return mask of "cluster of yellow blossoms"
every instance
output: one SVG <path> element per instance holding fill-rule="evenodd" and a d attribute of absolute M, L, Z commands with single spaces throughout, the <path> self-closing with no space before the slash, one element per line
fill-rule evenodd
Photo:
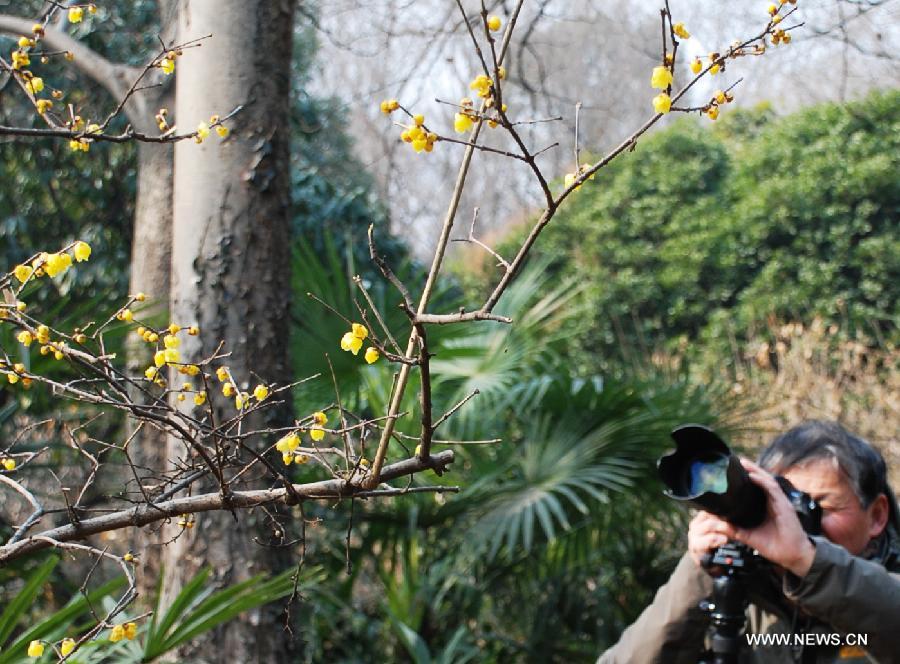
<path fill-rule="evenodd" d="M 674 55 L 666 53 L 664 65 L 655 67 L 651 75 L 651 87 L 662 91 L 651 100 L 655 113 L 665 114 L 670 112 L 672 102 L 669 92 L 674 80 Z M 691 37 L 683 22 L 678 22 L 672 25 L 672 31 L 678 38 L 686 40 Z"/>
<path fill-rule="evenodd" d="M 13 271 L 13 275 L 23 284 L 32 278 L 37 278 L 46 275 L 52 278 L 64 273 L 72 264 L 72 258 L 79 262 L 88 260 L 91 253 L 91 248 L 86 242 L 78 241 L 71 248 L 73 255 L 66 250 L 51 254 L 43 252 L 28 265 L 20 264 Z"/>
<path fill-rule="evenodd" d="M 771 17 L 770 21 L 772 26 L 779 24 L 783 19 L 779 12 L 783 6 L 789 2 L 796 5 L 797 0 L 779 0 L 778 6 L 771 4 L 768 7 L 768 12 Z M 783 29 L 778 28 L 772 32 L 772 42 L 776 47 L 780 44 L 789 44 L 791 41 L 791 35 Z"/>
<path fill-rule="evenodd" d="M 184 330 L 191 336 L 197 336 L 200 331 L 196 325 L 185 328 L 173 322 L 168 327 L 158 331 L 141 325 L 136 328 L 135 333 L 144 341 L 155 346 L 152 365 L 147 368 L 144 373 L 146 378 L 161 387 L 165 387 L 167 383 L 161 371 L 163 367 L 174 367 L 180 374 L 195 377 L 200 373 L 200 367 L 195 364 L 182 363 L 179 348 L 181 341 L 177 335 Z M 127 307 L 122 309 L 116 314 L 116 318 L 125 322 L 134 322 L 134 313 Z M 195 392 L 194 401 L 195 405 L 199 406 L 206 402 L 206 391 L 200 390 Z M 188 383 L 184 383 L 178 397 L 178 401 L 184 401 L 186 392 L 194 392 L 193 387 Z M 142 293 L 138 293 L 132 298 L 136 301 L 141 302 L 147 297 Z M 160 337 L 162 341 L 162 348 L 159 347 Z"/>
<path fill-rule="evenodd" d="M 137 625 L 133 622 L 127 622 L 127 623 L 116 625 L 110 630 L 109 641 L 114 643 L 122 640 L 123 639 L 133 640 L 137 634 Z"/>
<path fill-rule="evenodd" d="M 720 106 L 733 101 L 734 97 L 730 92 L 719 90 L 716 91 L 704 112 L 712 120 L 716 120 L 718 116 Z"/>
<path fill-rule="evenodd" d="M 84 12 L 85 8 L 88 10 L 89 14 L 95 14 L 97 10 L 96 4 L 91 3 L 84 5 L 73 5 L 68 8 L 68 19 L 70 23 L 78 23 L 82 21 L 84 17 Z"/>
<path fill-rule="evenodd" d="M 457 133 L 464 133 L 470 130 L 475 122 L 479 120 L 479 114 L 474 108 L 473 101 L 467 97 L 460 99 L 459 110 L 454 117 L 454 128 Z M 485 74 L 480 74 L 471 81 L 469 86 L 471 90 L 475 91 L 478 97 L 485 100 L 484 105 L 486 110 L 495 109 L 494 88 L 494 80 Z M 486 116 L 488 126 L 494 129 L 499 123 L 499 114 L 495 110 L 493 114 Z M 496 72 L 500 80 L 506 79 L 506 69 L 501 65 Z M 502 112 L 506 112 L 507 108 L 506 104 L 502 104 Z"/>
<path fill-rule="evenodd" d="M 44 654 L 45 646 L 40 640 L 32 640 L 29 644 L 26 655 L 30 658 L 39 658 Z M 59 652 L 61 656 L 66 657 L 74 651 L 77 644 L 75 640 L 67 637 L 61 640 L 59 644 Z M 128 633 L 133 635 L 127 638 L 133 639 L 136 635 L 137 628 L 135 623 L 127 623 L 127 625 L 133 625 L 133 627 L 128 629 Z M 120 637 L 115 640 L 121 640 L 121 635 Z"/>
<path fill-rule="evenodd" d="M 213 115 L 210 118 L 208 123 L 204 122 L 199 123 L 193 139 L 198 145 L 209 136 L 211 127 L 214 127 L 219 137 L 223 139 L 227 137 L 230 132 L 228 128 L 220 123 L 220 119 L 218 115 Z"/>
<path fill-rule="evenodd" d="M 414 151 L 418 153 L 423 151 L 428 152 L 432 152 L 435 143 L 439 138 L 436 133 L 427 131 L 427 127 L 425 127 L 425 119 L 423 115 L 419 114 L 413 116 L 413 125 L 404 128 L 400 135 L 401 140 L 406 143 L 410 144 Z"/>
<path fill-rule="evenodd" d="M 9 457 L 5 457 L 0 460 L 0 466 L 2 466 L 4 470 L 11 472 L 15 469 L 17 465 L 15 460 Z"/>
<path fill-rule="evenodd" d="M 235 408 L 241 410 L 249 406 L 251 402 L 251 394 L 245 391 L 239 391 L 236 387 L 236 382 L 229 367 L 225 366 L 220 366 L 216 371 L 216 376 L 222 385 L 222 392 L 225 397 L 234 397 Z M 268 386 L 259 383 L 253 390 L 252 397 L 261 402 L 268 398 L 270 394 L 270 390 Z"/>
<path fill-rule="evenodd" d="M 440 139 L 437 134 L 428 130 L 425 124 L 425 115 L 417 114 L 411 116 L 413 123 L 412 125 L 401 125 L 403 128 L 400 135 L 401 140 L 405 143 L 410 144 L 414 151 L 418 153 L 424 152 L 433 152 L 434 144 Z M 395 99 L 381 101 L 380 108 L 381 112 L 388 115 L 401 108 L 399 102 Z"/>
<path fill-rule="evenodd" d="M 351 330 L 345 333 L 340 340 L 340 345 L 342 350 L 351 352 L 356 356 L 362 347 L 364 341 L 368 336 L 368 331 L 366 327 L 357 323 L 352 323 Z M 364 357 L 367 363 L 371 364 L 377 361 L 380 357 L 380 353 L 374 346 L 370 346 L 365 352 Z"/>
<path fill-rule="evenodd" d="M 297 431 L 293 431 L 284 436 L 276 442 L 275 449 L 282 454 L 282 460 L 285 465 L 289 465 L 292 463 L 299 465 L 306 464 L 309 460 L 309 456 L 299 451 L 301 440 L 300 435 L 305 429 L 298 429 Z M 324 427 L 327 423 L 327 415 L 321 411 L 317 411 L 311 415 L 313 423 L 309 430 L 310 438 L 315 442 L 323 440 L 325 433 Z"/>
<path fill-rule="evenodd" d="M 37 279 L 46 275 L 52 278 L 63 274 L 73 263 L 73 258 L 68 249 L 55 253 L 43 252 L 29 264 L 20 264 L 12 271 L 12 275 L 24 286 L 28 281 Z M 63 360 L 68 344 L 64 340 L 51 341 L 51 331 L 48 326 L 41 324 L 36 327 L 23 329 L 16 335 L 16 339 L 26 348 L 36 341 L 41 344 L 40 351 L 42 355 L 52 354 L 56 360 Z M 16 363 L 7 368 L 4 361 L 0 361 L 0 368 L 6 376 L 8 383 L 15 384 L 21 380 L 23 387 L 29 388 L 33 380 L 26 375 L 26 366 L 21 363 Z M 89 259 L 91 252 L 90 246 L 81 240 L 70 246 L 75 261 L 81 262 Z M 86 341 L 86 336 L 76 329 L 73 340 L 80 344 Z M 21 300 L 15 303 L 16 311 L 24 312 L 27 305 Z M 10 460 L 12 468 L 4 460 L 3 465 L 8 471 L 15 468 L 14 461 Z M 0 310 L 0 316 L 5 316 L 5 310 Z"/>
<path fill-rule="evenodd" d="M 19 76 L 27 92 L 32 96 L 37 112 L 42 116 L 53 107 L 53 100 L 36 97 L 45 90 L 45 84 L 43 78 L 26 69 L 32 64 L 31 60 L 32 50 L 37 47 L 39 41 L 43 38 L 45 31 L 43 23 L 35 23 L 32 27 L 32 36 L 21 35 L 17 41 L 17 48 L 11 52 L 11 67 Z M 68 18 L 71 23 L 78 23 L 82 21 L 86 9 L 90 15 L 96 13 L 97 9 L 94 3 L 84 5 L 75 5 L 68 8 Z M 46 65 L 49 61 L 49 56 L 57 53 L 41 53 L 40 62 Z M 62 99 L 63 93 L 59 90 L 53 89 L 50 95 L 55 99 Z M 74 59 L 74 54 L 69 51 L 63 51 L 64 58 L 70 61 Z M 77 148 L 84 151 L 88 148 Z"/>

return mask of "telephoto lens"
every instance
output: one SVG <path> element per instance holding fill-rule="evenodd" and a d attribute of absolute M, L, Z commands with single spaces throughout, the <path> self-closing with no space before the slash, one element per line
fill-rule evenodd
<path fill-rule="evenodd" d="M 710 428 L 696 424 L 687 424 L 676 428 L 671 434 L 676 443 L 676 450 L 658 460 L 658 474 L 666 487 L 665 494 L 671 498 L 717 515 L 739 527 L 754 528 L 765 520 L 767 509 L 767 500 L 765 492 L 750 480 L 749 475 L 724 441 Z"/>

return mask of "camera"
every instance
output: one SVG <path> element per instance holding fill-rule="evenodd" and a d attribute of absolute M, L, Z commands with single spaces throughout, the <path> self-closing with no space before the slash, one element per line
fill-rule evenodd
<path fill-rule="evenodd" d="M 767 499 L 764 490 L 752 482 L 736 455 L 732 453 L 728 445 L 710 428 L 697 424 L 685 424 L 674 429 L 671 434 L 677 450 L 658 459 L 658 472 L 668 497 L 717 515 L 737 526 L 750 529 L 761 525 L 767 517 Z M 821 507 L 807 494 L 798 490 L 785 478 L 777 477 L 777 481 L 793 507 L 805 531 L 810 534 L 821 534 Z"/>

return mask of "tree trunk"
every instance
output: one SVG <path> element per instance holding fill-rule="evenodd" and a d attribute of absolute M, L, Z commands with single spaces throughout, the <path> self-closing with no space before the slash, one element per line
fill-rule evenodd
<path fill-rule="evenodd" d="M 187 49 L 177 62 L 175 118 L 180 131 L 191 131 L 214 114 L 225 115 L 238 105 L 244 107 L 228 124 L 233 132 L 223 141 L 214 132 L 200 145 L 185 140 L 175 146 L 171 311 L 173 320 L 183 325 L 199 324 L 201 336 L 184 338 L 182 356 L 194 361 L 212 354 L 220 340 L 231 355 L 226 361 L 241 389 L 252 389 L 257 382 L 282 384 L 290 380 L 287 353 L 290 280 L 288 111 L 294 0 L 249 0 L 238 3 L 223 3 L 212 0 L 186 0 L 180 5 L 178 42 L 213 35 L 198 48 Z M 280 571 L 292 563 L 289 551 L 258 546 L 253 537 L 269 540 L 264 513 L 241 514 L 239 518 L 227 513 L 201 516 L 193 529 L 183 531 L 171 524 L 167 534 L 178 537 L 164 549 L 164 605 L 202 568 L 210 565 L 218 581 L 233 584 L 261 571 Z M 292 660 L 288 638 L 278 638 L 280 606 L 267 606 L 245 616 L 208 636 L 185 656 L 192 661 L 275 662 Z M 234 402 L 218 393 L 210 395 L 218 417 L 235 415 Z M 167 458 L 188 461 L 189 455 L 180 439 L 168 440 Z M 269 420 L 289 422 L 289 407 L 265 409 Z M 268 423 L 247 420 L 244 429 Z"/>

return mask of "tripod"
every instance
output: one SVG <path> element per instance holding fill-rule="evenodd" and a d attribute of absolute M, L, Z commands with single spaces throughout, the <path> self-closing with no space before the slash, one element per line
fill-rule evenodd
<path fill-rule="evenodd" d="M 748 594 L 745 582 L 757 558 L 747 546 L 736 542 L 728 542 L 703 559 L 703 565 L 713 577 L 713 591 L 711 597 L 700 604 L 701 609 L 709 614 L 712 628 L 711 648 L 701 653 L 699 664 L 737 664 L 741 645 L 741 637 L 746 623 L 745 612 L 748 602 Z"/>

